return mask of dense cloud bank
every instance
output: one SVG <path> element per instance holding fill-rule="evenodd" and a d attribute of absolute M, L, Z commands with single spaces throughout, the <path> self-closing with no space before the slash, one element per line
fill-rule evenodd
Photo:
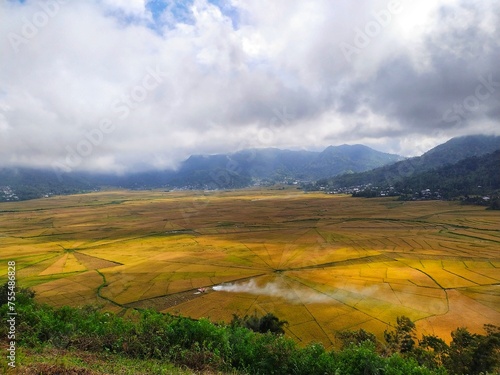
<path fill-rule="evenodd" d="M 454 136 L 481 133 L 499 133 L 500 97 L 500 4 L 496 1 L 439 0 L 430 2 L 362 0 L 357 2 L 320 0 L 304 1 L 223 0 L 165 1 L 78 0 L 10 1 L 0 3 L 0 54 L 0 165 L 49 166 L 63 170 L 133 171 L 151 168 L 172 168 L 189 155 L 235 151 L 251 147 L 272 147 L 319 150 L 330 144 L 362 143 L 383 151 L 415 156 Z"/>

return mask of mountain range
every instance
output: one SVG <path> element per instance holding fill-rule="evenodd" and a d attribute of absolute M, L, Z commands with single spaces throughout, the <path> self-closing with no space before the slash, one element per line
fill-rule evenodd
<path fill-rule="evenodd" d="M 340 175 L 321 181 L 322 184 L 326 183 L 331 186 L 335 187 L 354 186 L 370 184 L 377 185 L 392 185 L 403 180 L 427 171 L 452 165 L 470 157 L 476 157 L 492 153 L 500 148 L 500 136 L 474 135 L 469 136 L 457 137 L 437 146 L 418 157 L 410 158 L 391 164 L 360 173 L 346 174 Z"/>
<path fill-rule="evenodd" d="M 205 155 L 193 155 L 183 162 L 177 170 L 157 171 L 149 171 L 118 176 L 111 174 L 97 174 L 78 172 L 60 174 L 50 170 L 38 170 L 22 168 L 0 168 L 0 200 L 17 200 L 37 198 L 48 195 L 65 194 L 99 189 L 103 187 L 117 187 L 133 189 L 164 188 L 210 189 L 241 188 L 258 182 L 271 183 L 289 180 L 312 180 L 341 173 L 351 173 L 364 171 L 403 159 L 400 155 L 383 153 L 362 145 L 329 146 L 323 152 L 279 150 L 275 148 L 249 149 L 229 154 Z"/>
<path fill-rule="evenodd" d="M 313 180 L 327 176 L 334 176 L 339 174 L 365 171 L 404 159 L 402 156 L 376 151 L 366 146 L 357 144 L 353 145 L 330 146 L 321 152 L 280 150 L 275 148 L 249 149 L 230 154 L 210 155 L 211 156 L 201 155 L 192 156 L 183 163 L 177 173 L 180 177 L 204 171 L 212 172 L 220 170 L 226 170 L 253 179 L 283 180 L 288 179 Z"/>
<path fill-rule="evenodd" d="M 76 193 L 100 189 L 104 187 L 117 187 L 133 189 L 166 188 L 211 189 L 240 188 L 257 184 L 270 184 L 278 182 L 311 181 L 338 187 L 371 184 L 387 185 L 404 184 L 405 180 L 424 172 L 451 165 L 467 158 L 482 156 L 500 149 L 500 137 L 494 136 L 477 135 L 455 138 L 430 150 L 419 157 L 405 159 L 398 155 L 383 153 L 362 145 L 350 145 L 330 146 L 321 152 L 281 150 L 276 148 L 250 149 L 228 154 L 206 155 L 193 155 L 183 162 L 176 171 L 151 171 L 118 176 L 110 174 L 97 174 L 77 172 L 66 173 L 61 176 L 50 170 L 38 170 L 22 168 L 0 168 L 0 201 L 29 199 L 52 195 Z"/>
<path fill-rule="evenodd" d="M 476 199 L 468 196 L 477 196 L 481 201 L 484 196 L 490 195 L 495 196 L 497 200 L 500 189 L 500 150 L 497 150 L 492 153 L 485 154 L 480 156 L 472 156 L 461 160 L 456 163 L 414 174 L 395 183 L 394 189 L 407 198 L 411 198 L 416 193 L 418 194 L 423 191 L 430 192 L 434 192 L 447 199 L 458 197 L 469 197 L 466 199 L 474 201 Z"/>

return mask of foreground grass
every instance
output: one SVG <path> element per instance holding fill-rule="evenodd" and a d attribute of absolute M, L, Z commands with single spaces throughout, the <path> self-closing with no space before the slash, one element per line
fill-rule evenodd
<path fill-rule="evenodd" d="M 194 373 L 207 374 L 224 373 L 294 375 L 413 375 L 478 374 L 498 370 L 500 342 L 500 329 L 491 325 L 488 336 L 473 335 L 461 328 L 451 334 L 458 338 L 449 347 L 437 337 L 427 337 L 425 345 L 417 345 L 414 339 L 414 324 L 407 318 L 398 318 L 396 331 L 386 333 L 386 345 L 381 348 L 372 335 L 362 331 L 344 335 L 345 348 L 340 351 L 328 351 L 320 344 L 312 344 L 302 349 L 290 338 L 270 333 L 259 333 L 246 328 L 239 319 L 230 325 L 210 323 L 207 319 L 195 320 L 163 314 L 151 310 L 141 311 L 127 319 L 108 313 L 103 313 L 92 307 L 77 308 L 65 307 L 58 309 L 34 302 L 33 294 L 26 290 L 19 290 L 16 296 L 16 308 L 19 318 L 16 329 L 17 341 L 16 361 L 21 374 L 186 374 Z M 8 305 L 0 300 L 0 316 L 7 317 Z M 7 324 L 0 326 L 0 337 L 7 338 Z M 7 373 L 9 365 L 2 359 L 2 369 Z"/>
<path fill-rule="evenodd" d="M 16 369 L 10 369 L 5 358 L 0 358 L 0 369 L 6 374 L 35 375 L 74 375 L 152 375 L 211 375 L 222 374 L 229 375 L 229 373 L 219 373 L 208 371 L 194 372 L 193 370 L 185 369 L 167 362 L 152 359 L 146 360 L 142 360 L 125 357 L 117 354 L 88 352 L 77 350 L 67 350 L 50 347 L 44 347 L 32 348 L 20 347 L 17 352 L 18 363 Z"/>

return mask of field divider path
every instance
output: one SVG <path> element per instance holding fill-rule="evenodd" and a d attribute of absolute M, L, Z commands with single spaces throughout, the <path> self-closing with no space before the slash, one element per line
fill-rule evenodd
<path fill-rule="evenodd" d="M 40 263 L 56 258 L 61 256 L 61 255 L 58 251 L 57 253 L 53 253 L 53 255 L 46 258 L 43 258 L 40 260 L 21 267 L 19 267 L 19 271 L 23 270 L 27 268 L 32 267 Z"/>
<path fill-rule="evenodd" d="M 493 280 L 496 280 L 491 277 L 483 274 L 477 271 L 470 269 L 467 266 L 467 269 L 471 272 L 481 276 L 489 278 Z M 500 284 L 498 278 L 496 281 L 490 284 L 479 285 L 481 286 L 485 286 L 498 285 Z M 500 278 L 500 271 L 499 273 L 499 280 Z M 495 266 L 494 268 L 496 268 Z"/>
<path fill-rule="evenodd" d="M 459 274 L 445 268 L 443 268 L 443 270 L 462 279 L 477 285 L 478 286 L 487 286 L 494 285 L 496 282 L 492 279 L 493 282 L 492 283 L 484 284 L 479 283 L 475 281 L 469 279 Z M 477 274 L 479 273 L 472 271 L 473 272 Z M 484 276 L 483 274 L 482 276 Z"/>
<path fill-rule="evenodd" d="M 453 236 L 459 237 L 463 237 L 470 238 L 482 241 L 486 241 L 496 243 L 500 243 L 500 240 L 496 240 L 482 237 L 476 236 L 471 235 L 463 233 L 459 233 L 450 231 L 448 233 Z"/>
<path fill-rule="evenodd" d="M 268 271 L 270 272 L 274 270 L 270 266 L 269 268 L 261 267 L 250 266 L 236 265 L 231 264 L 231 265 L 226 264 L 222 263 L 218 263 L 200 262 L 200 264 L 212 266 L 217 267 L 232 269 L 236 269 L 255 270 Z M 183 261 L 179 261 L 169 260 L 168 263 L 175 264 L 181 264 L 187 266 L 194 264 L 191 262 Z"/>
<path fill-rule="evenodd" d="M 362 310 L 356 306 L 356 304 L 352 305 L 327 293 L 320 290 L 314 288 L 298 278 L 289 278 L 313 290 L 317 293 L 322 294 L 338 302 L 343 305 L 348 307 L 369 317 L 386 325 L 390 325 L 390 322 L 387 322 L 382 320 L 374 315 L 372 315 Z"/>
<path fill-rule="evenodd" d="M 218 284 L 211 285 L 195 288 L 180 292 L 144 299 L 121 305 L 125 308 L 144 309 L 153 308 L 160 311 L 176 306 L 181 304 L 216 292 L 212 287 Z M 249 280 L 253 278 L 266 275 L 268 273 L 263 273 L 261 274 L 253 275 L 249 277 L 239 278 L 231 281 L 231 283 Z M 204 292 L 200 292 L 201 288 L 205 290 Z"/>
<path fill-rule="evenodd" d="M 292 291 L 298 300 L 299 300 L 303 303 L 301 303 L 307 311 L 311 317 L 312 319 L 323 333 L 330 343 L 330 346 L 334 344 L 330 338 L 330 337 L 323 327 L 323 325 L 319 322 L 318 321 L 314 315 L 309 309 L 308 307 L 308 303 L 302 301 L 302 298 L 298 295 L 290 284 L 287 280 L 283 280 L 288 286 Z M 295 281 L 297 281 L 285 275 L 282 275 L 285 277 L 282 279 L 287 279 Z M 310 287 L 307 287 L 313 290 L 317 293 L 318 291 Z"/>
<path fill-rule="evenodd" d="M 104 247 L 102 246 L 114 245 L 120 243 L 129 242 L 134 240 L 143 239 L 149 237 L 169 236 L 167 235 L 169 234 L 165 234 L 163 230 L 159 232 L 153 232 L 142 235 L 129 237 L 123 237 L 115 239 L 112 239 L 107 242 L 104 242 L 93 245 L 89 245 L 81 248 L 81 250 L 91 250 L 97 248 Z M 109 238 L 111 237 L 105 237 L 96 240 L 101 241 Z"/>
<path fill-rule="evenodd" d="M 389 285 L 390 288 L 396 298 L 401 305 L 404 306 L 404 304 L 403 303 L 394 289 L 391 283 L 389 282 L 384 281 L 385 284 Z"/>
<path fill-rule="evenodd" d="M 103 288 L 108 286 L 108 284 L 105 275 L 102 273 L 97 269 L 94 270 L 102 277 L 103 281 L 103 283 L 98 287 L 97 292 L 97 296 L 102 299 L 114 305 L 123 308 L 127 308 L 123 305 L 118 303 L 107 297 L 103 296 L 101 292 Z"/>
<path fill-rule="evenodd" d="M 363 257 L 350 259 L 338 261 L 329 262 L 325 263 L 294 268 L 283 270 L 284 271 L 294 271 L 312 269 L 319 269 L 332 267 L 353 265 L 357 264 L 374 263 L 388 261 L 394 261 L 394 259 L 384 254 L 380 254 L 378 255 L 365 256 Z"/>
<path fill-rule="evenodd" d="M 94 269 L 98 269 L 114 267 L 124 265 L 118 262 L 112 261 L 82 253 L 78 251 L 74 251 L 73 253 L 76 259 L 82 264 L 90 270 Z"/>
<path fill-rule="evenodd" d="M 253 254 L 265 264 L 268 268 L 272 270 L 274 268 L 266 262 L 258 253 L 254 251 L 248 246 L 244 244 L 245 247 L 249 252 Z M 256 268 L 254 267 L 253 267 L 251 268 Z"/>
<path fill-rule="evenodd" d="M 405 265 L 413 269 L 422 273 L 428 277 L 445 293 L 446 301 L 446 312 L 445 312 L 441 314 L 434 314 L 429 316 L 443 316 L 447 314 L 450 310 L 450 306 L 449 297 L 447 291 L 449 289 L 457 289 L 455 288 L 447 288 L 443 287 L 440 283 L 429 274 L 426 272 L 418 268 L 413 267 L 407 264 Z M 429 317 L 425 317 L 427 318 L 418 319 L 415 321 L 426 319 Z"/>

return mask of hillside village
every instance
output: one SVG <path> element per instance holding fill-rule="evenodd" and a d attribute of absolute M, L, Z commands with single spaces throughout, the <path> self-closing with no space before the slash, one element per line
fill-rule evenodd
<path fill-rule="evenodd" d="M 15 201 L 19 200 L 19 198 L 10 186 L 0 186 L 0 201 Z"/>

